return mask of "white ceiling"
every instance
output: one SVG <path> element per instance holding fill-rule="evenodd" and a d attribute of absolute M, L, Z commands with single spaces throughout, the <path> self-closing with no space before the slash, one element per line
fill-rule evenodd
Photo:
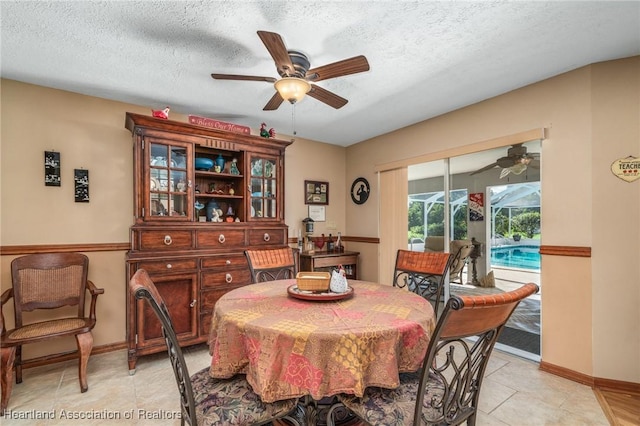
<path fill-rule="evenodd" d="M 1 1 L 1 77 L 159 109 L 169 105 L 173 112 L 200 115 L 249 126 L 256 132 L 263 121 L 279 134 L 292 135 L 295 128 L 299 137 L 347 146 L 594 62 L 640 55 L 640 2 L 602 1 L 471 1 L 263 1 Z M 276 112 L 261 110 L 274 93 L 273 85 L 264 82 L 212 80 L 211 72 L 278 77 L 273 60 L 257 35 L 258 29 L 281 34 L 288 49 L 300 50 L 309 56 L 313 68 L 361 54 L 367 57 L 371 68 L 368 72 L 322 81 L 316 84 L 349 100 L 348 104 L 338 111 L 308 96 L 295 106 L 295 125 L 292 105 L 284 102 Z"/>

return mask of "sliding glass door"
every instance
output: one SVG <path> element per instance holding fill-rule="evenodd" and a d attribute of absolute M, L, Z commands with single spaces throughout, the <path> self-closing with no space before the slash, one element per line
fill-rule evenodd
<path fill-rule="evenodd" d="M 449 283 L 445 292 L 445 301 L 449 294 L 488 294 L 509 291 L 527 282 L 540 283 L 539 247 L 540 243 L 540 140 L 414 165 L 408 166 L 408 249 L 413 250 L 450 251 L 454 239 L 474 243 L 474 249 L 467 259 L 459 283 Z M 503 333 L 507 338 L 505 343 L 514 352 L 522 351 L 534 359 L 540 354 L 540 294 L 521 304 L 513 316 L 508 329 Z"/>

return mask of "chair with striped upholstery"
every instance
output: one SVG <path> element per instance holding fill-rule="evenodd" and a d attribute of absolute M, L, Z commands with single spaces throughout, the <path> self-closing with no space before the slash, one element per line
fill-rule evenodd
<path fill-rule="evenodd" d="M 298 271 L 298 255 L 297 250 L 289 247 L 269 249 L 258 249 L 246 250 L 245 253 L 250 267 L 253 283 L 284 279 L 295 278 Z"/>
<path fill-rule="evenodd" d="M 434 311 L 437 318 L 443 291 L 445 277 L 450 266 L 451 260 L 450 254 L 445 252 L 418 252 L 399 249 L 397 254 L 393 279 L 393 286 L 401 288 L 407 288 L 411 291 L 422 296 L 430 301 L 434 304 Z"/>
<path fill-rule="evenodd" d="M 340 403 L 332 407 L 328 414 L 327 425 L 333 426 L 333 410 L 345 407 L 369 424 L 376 426 L 458 425 L 466 421 L 468 425 L 475 425 L 478 411 L 478 404 L 485 371 L 495 344 L 511 315 L 523 299 L 539 291 L 537 284 L 530 283 L 510 292 L 478 296 L 454 296 L 449 299 L 438 321 L 434 332 L 431 337 L 421 369 L 416 372 L 400 374 L 400 385 L 394 389 L 368 387 L 362 397 L 343 394 L 338 396 Z"/>

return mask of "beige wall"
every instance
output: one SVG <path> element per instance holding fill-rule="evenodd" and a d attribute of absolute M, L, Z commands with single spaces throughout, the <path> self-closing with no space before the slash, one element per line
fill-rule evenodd
<path fill-rule="evenodd" d="M 470 153 L 478 142 L 541 127 L 549 128 L 548 138 L 542 143 L 542 245 L 592 246 L 592 258 L 542 257 L 542 292 L 543 361 L 595 377 L 640 383 L 640 246 L 640 181 L 625 183 L 610 173 L 610 164 L 618 158 L 640 154 L 640 57 L 585 67 L 442 116 L 345 148 L 299 139 L 287 149 L 285 213 L 292 237 L 307 214 L 303 199 L 303 180 L 327 180 L 330 184 L 330 200 L 326 218 L 349 236 L 379 237 L 379 208 L 392 208 L 379 198 L 379 183 L 374 168 L 385 163 L 453 149 Z M 123 125 L 125 111 L 149 114 L 149 108 L 115 102 L 9 81 L 1 80 L 1 150 L 0 245 L 127 242 L 132 219 L 131 140 Z M 99 317 L 95 335 L 96 345 L 124 342 L 124 252 L 90 254 L 93 280 L 106 290 L 99 303 Z M 361 251 L 360 274 L 363 279 L 378 280 L 378 263 L 394 261 L 380 258 L 377 245 L 351 241 L 346 248 Z M 43 151 L 52 149 L 62 152 L 63 185 L 60 189 L 43 186 Z M 73 203 L 72 168 L 90 169 L 91 203 Z M 373 191 L 365 205 L 352 204 L 348 192 L 354 178 L 367 177 Z M 9 256 L 2 256 L 2 290 L 9 288 Z M 316 225 L 316 234 L 333 232 L 326 223 Z M 184 116 L 172 114 L 171 119 L 184 120 Z"/>
<path fill-rule="evenodd" d="M 548 138 L 542 142 L 542 245 L 592 246 L 592 258 L 573 258 L 542 256 L 542 358 L 544 362 L 596 377 L 635 382 L 640 382 L 640 249 L 640 181 L 626 183 L 612 175 L 610 165 L 618 158 L 640 154 L 640 57 L 585 67 L 352 146 L 347 148 L 347 182 L 358 176 L 365 176 L 373 183 L 370 201 L 361 206 L 347 203 L 347 230 L 350 235 L 378 236 L 378 208 L 384 208 L 385 202 L 379 199 L 379 187 L 374 171 L 383 165 L 428 154 L 455 150 L 457 154 L 474 151 L 475 143 L 542 127 L 548 128 Z M 378 261 L 392 263 L 392 258 L 378 259 L 378 253 L 369 253 L 360 260 L 371 275 Z"/>
<path fill-rule="evenodd" d="M 0 198 L 0 246 L 123 243 L 129 243 L 129 228 L 133 222 L 132 141 L 130 132 L 124 128 L 126 111 L 150 115 L 150 108 L 126 104 L 3 79 L 1 83 Z M 345 232 L 345 148 L 298 138 L 286 151 L 285 217 L 290 229 L 290 236 L 294 237 L 307 213 L 303 195 L 304 179 L 329 181 L 330 203 L 326 208 L 327 222 L 316 224 L 316 234 Z M 98 298 L 98 321 L 94 334 L 95 346 L 121 343 L 125 342 L 125 251 L 87 253 L 90 259 L 90 279 L 106 292 Z M 61 187 L 44 186 L 44 150 L 54 150 L 61 153 Z M 74 203 L 73 168 L 89 169 L 90 187 L 90 203 Z M 76 342 L 71 337 L 68 341 L 26 346 L 24 352 L 25 359 L 50 353 L 52 349 L 73 350 Z M 16 256 L 1 256 L 0 275 L 2 291 L 10 287 L 10 262 Z M 5 306 L 5 317 L 10 327 L 13 323 L 12 306 Z M 187 121 L 187 116 L 171 113 L 171 120 Z M 277 137 L 286 140 L 291 138 L 279 133 Z M 332 222 L 336 229 L 327 229 Z M 259 122 L 253 131 L 257 134 Z"/>

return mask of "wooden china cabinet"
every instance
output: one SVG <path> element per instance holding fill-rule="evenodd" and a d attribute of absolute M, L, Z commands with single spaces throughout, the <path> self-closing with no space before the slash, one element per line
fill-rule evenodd
<path fill-rule="evenodd" d="M 288 232 L 284 219 L 284 151 L 292 142 L 209 128 L 127 112 L 125 126 L 133 134 L 134 172 L 134 224 L 131 228 L 131 248 L 126 257 L 128 280 L 139 269 L 146 269 L 166 303 L 180 342 L 184 346 L 205 342 L 208 337 L 213 306 L 224 293 L 250 283 L 250 272 L 244 253 L 249 248 L 287 246 Z M 134 374 L 138 357 L 166 350 L 160 323 L 144 301 L 136 301 L 127 287 L 126 314 L 129 371 Z"/>

